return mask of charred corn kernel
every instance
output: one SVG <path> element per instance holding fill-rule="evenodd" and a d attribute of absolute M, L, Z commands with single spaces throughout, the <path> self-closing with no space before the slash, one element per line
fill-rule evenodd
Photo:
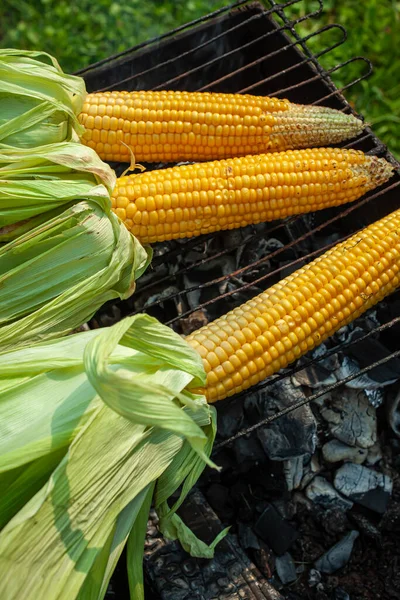
<path fill-rule="evenodd" d="M 145 244 L 177 238 L 189 237 L 226 229 L 232 229 L 338 205 L 356 200 L 366 192 L 383 183 L 391 176 L 393 168 L 384 159 L 366 155 L 359 151 L 327 148 L 299 150 L 187 165 L 126 176 L 119 178 L 112 195 L 112 208 L 128 226 L 127 219 L 133 219 L 129 230 Z"/>
<path fill-rule="evenodd" d="M 356 318 L 400 286 L 400 209 L 346 240 L 255 298 L 188 336 L 187 342 L 201 354 L 207 373 L 206 395 L 209 402 L 220 400 L 243 390 L 271 375 L 323 341 L 340 328 Z M 229 334 L 235 328 L 235 334 L 249 330 L 251 323 L 257 323 L 260 333 L 251 344 L 257 355 L 256 359 L 245 349 L 248 345 L 243 334 L 241 346 L 224 347 L 227 357 L 216 370 L 210 357 L 217 356 L 218 342 L 211 341 L 210 329 L 218 336 L 217 328 Z M 297 289 L 302 291 L 295 309 L 288 300 L 293 298 Z"/>
<path fill-rule="evenodd" d="M 130 162 L 132 152 L 137 162 L 176 162 L 182 160 L 207 160 L 267 152 L 334 144 L 357 135 L 363 130 L 363 123 L 357 118 L 326 107 L 297 105 L 286 100 L 248 95 L 175 91 L 145 91 L 125 92 L 114 91 L 88 94 L 79 119 L 86 130 L 81 141 L 95 149 L 103 160 Z"/>

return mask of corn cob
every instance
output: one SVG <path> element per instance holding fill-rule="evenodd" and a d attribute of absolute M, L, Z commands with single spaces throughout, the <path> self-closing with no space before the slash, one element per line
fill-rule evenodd
<path fill-rule="evenodd" d="M 206 396 L 209 402 L 223 399 L 256 384 L 289 364 L 322 342 L 343 326 L 349 323 L 396 289 L 400 284 L 400 209 L 346 240 L 258 296 L 188 336 L 187 341 L 201 355 L 207 374 Z"/>
<path fill-rule="evenodd" d="M 358 135 L 365 125 L 355 117 L 327 107 L 297 105 L 281 99 L 248 95 L 171 91 L 147 91 L 125 92 L 116 91 L 88 94 L 79 119 L 86 131 L 81 140 L 96 151 L 103 160 L 130 162 L 132 152 L 137 162 L 175 162 L 183 160 L 208 160 L 315 146 L 331 145 Z"/>
<path fill-rule="evenodd" d="M 143 243 L 148 243 L 198 235 L 226 229 L 230 229 L 330 207 L 353 201 L 388 179 L 394 169 L 383 159 L 365 155 L 359 151 L 327 148 L 327 149 L 300 150 L 187 165 L 122 177 L 118 180 L 112 195 L 113 210 L 124 222 L 128 229 Z"/>

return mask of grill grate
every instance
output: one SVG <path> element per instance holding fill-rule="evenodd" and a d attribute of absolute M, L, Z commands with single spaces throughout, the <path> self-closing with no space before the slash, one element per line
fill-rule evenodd
<path fill-rule="evenodd" d="M 289 19 L 287 8 L 302 1 L 294 0 L 284 3 L 267 0 L 262 3 L 242 0 L 157 38 L 90 66 L 79 73 L 84 77 L 89 91 L 151 89 L 174 89 L 220 91 L 286 97 L 293 102 L 321 104 L 356 114 L 341 93 L 366 78 L 371 72 L 371 63 L 361 56 L 339 64 L 327 71 L 322 68 L 318 59 L 346 41 L 346 29 L 334 23 L 304 37 L 298 35 L 296 26 L 320 14 L 323 8 L 322 0 L 315 1 L 315 10 L 296 19 Z M 152 269 L 140 279 L 134 296 L 123 303 L 110 304 L 97 314 L 91 325 L 108 324 L 125 315 L 146 311 L 181 333 L 187 333 L 188 319 L 197 314 L 208 320 L 212 320 L 262 291 L 300 264 L 304 263 L 371 222 L 387 214 L 398 206 L 400 166 L 369 127 L 359 137 L 344 146 L 385 157 L 396 167 L 396 174 L 385 186 L 345 208 L 330 209 L 311 215 L 295 217 L 234 232 L 224 232 L 155 245 Z M 256 260 L 249 260 L 241 266 L 239 257 L 256 243 L 278 238 L 279 246 Z M 344 70 L 355 61 L 364 69 L 357 78 L 337 90 L 330 76 L 339 70 Z M 333 31 L 339 38 L 315 55 L 311 51 L 307 43 L 317 36 L 332 35 Z M 303 363 L 253 388 L 259 390 L 308 366 Z M 376 336 L 400 322 L 399 316 L 368 332 L 365 337 Z M 363 339 L 339 345 L 328 351 L 333 354 L 346 349 Z M 206 270 L 205 281 L 192 284 L 199 272 Z M 220 274 L 221 260 L 235 267 Z M 127 166 L 114 164 L 118 174 Z M 399 294 L 395 294 L 387 302 L 394 303 Z M 362 371 L 369 372 L 377 364 L 372 364 Z M 148 165 L 148 169 L 159 168 L 165 165 Z M 323 393 L 333 389 L 334 385 L 323 389 Z M 383 362 L 396 356 L 396 352 Z"/>

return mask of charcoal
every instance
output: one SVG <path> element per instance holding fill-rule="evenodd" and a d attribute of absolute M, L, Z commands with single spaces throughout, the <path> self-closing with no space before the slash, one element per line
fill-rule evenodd
<path fill-rule="evenodd" d="M 351 463 L 347 463 L 335 472 L 334 485 L 339 492 L 356 503 L 379 513 L 384 513 L 391 495 L 392 489 L 392 481 L 390 477 L 357 464 Z"/>
<path fill-rule="evenodd" d="M 185 293 L 185 297 L 187 300 L 190 309 L 194 310 L 197 309 L 200 303 L 201 293 L 202 295 L 202 289 L 198 287 L 201 282 L 196 279 L 194 279 L 189 275 L 183 274 L 183 280 L 185 289 L 197 288 L 189 292 Z"/>
<path fill-rule="evenodd" d="M 303 477 L 301 483 L 301 489 L 304 489 L 321 470 L 321 466 L 319 458 L 318 453 L 315 453 L 307 463 L 304 456 L 303 459 L 303 464 L 304 472 Z"/>
<path fill-rule="evenodd" d="M 357 360 L 349 356 L 344 356 L 339 366 L 334 373 L 337 380 L 342 380 L 348 377 L 353 376 L 351 380 L 346 382 L 346 386 L 353 389 L 360 389 L 364 390 L 371 404 L 376 407 L 382 403 L 383 397 L 382 388 L 383 388 L 395 382 L 397 378 L 393 371 L 386 370 L 387 379 L 377 378 L 373 379 L 370 373 L 375 371 L 380 372 L 380 367 L 355 377 L 360 372 L 361 366 Z M 372 360 L 370 357 L 368 365 Z M 372 355 L 375 361 L 376 356 Z M 386 365 L 380 365 L 383 367 Z"/>
<path fill-rule="evenodd" d="M 243 414 L 243 407 L 241 402 L 227 401 L 218 411 L 218 435 L 224 439 L 231 437 L 241 429 L 243 422 L 244 415 Z"/>
<path fill-rule="evenodd" d="M 266 458 L 263 449 L 259 440 L 250 434 L 250 437 L 243 436 L 234 441 L 233 450 L 235 455 L 237 467 L 240 472 L 246 472 L 254 465 L 265 462 Z"/>
<path fill-rule="evenodd" d="M 304 367 L 303 371 L 300 371 L 292 376 L 292 380 L 295 385 L 305 385 L 311 388 L 318 388 L 333 384 L 337 381 L 334 371 L 339 368 L 340 364 L 336 354 L 324 358 L 324 356 L 328 351 L 326 344 L 320 344 L 306 357 L 299 359 L 299 365 L 304 363 L 306 366 L 310 359 L 313 360 L 318 359 L 317 363 Z"/>
<path fill-rule="evenodd" d="M 387 407 L 387 417 L 391 428 L 394 433 L 400 438 L 400 389 L 397 394 L 389 396 Z"/>
<path fill-rule="evenodd" d="M 281 498 L 286 491 L 286 483 L 283 471 L 283 463 L 280 461 L 268 461 L 262 469 L 256 466 L 251 470 L 252 477 L 252 481 L 260 485 L 268 497 Z"/>
<path fill-rule="evenodd" d="M 272 252 L 279 250 L 283 247 L 283 243 L 275 238 L 271 238 L 267 239 L 262 237 L 251 240 L 247 242 L 240 256 L 239 265 L 246 267 L 268 256 Z M 266 261 L 262 264 L 264 268 L 269 266 L 269 261 Z"/>
<path fill-rule="evenodd" d="M 379 462 L 382 458 L 382 451 L 380 446 L 378 442 L 368 449 L 368 452 L 367 457 L 365 463 L 368 466 L 374 466 L 379 463 Z"/>
<path fill-rule="evenodd" d="M 157 302 L 162 302 L 163 300 L 167 300 L 170 296 L 174 294 L 179 293 L 179 288 L 174 286 L 170 286 L 165 288 L 161 291 L 148 296 L 146 300 L 143 309 Z"/>
<path fill-rule="evenodd" d="M 325 461 L 330 463 L 334 463 L 344 461 L 348 461 L 361 464 L 366 460 L 368 453 L 367 449 L 349 446 L 335 439 L 327 442 L 322 448 L 322 454 Z"/>
<path fill-rule="evenodd" d="M 304 405 L 274 421 L 266 427 L 257 429 L 257 434 L 268 457 L 272 460 L 280 461 L 314 453 L 316 445 L 316 421 L 309 405 Z M 286 379 L 269 388 L 268 392 L 262 391 L 257 393 L 257 399 L 260 411 L 264 418 L 273 414 L 282 409 L 287 407 L 304 398 L 302 392 Z"/>
<path fill-rule="evenodd" d="M 377 388 L 379 389 L 365 389 L 364 392 L 370 404 L 375 408 L 377 408 L 383 404 L 385 395 L 383 389 L 381 388 Z"/>
<path fill-rule="evenodd" d="M 258 550 L 260 549 L 260 545 L 257 537 L 250 526 L 240 522 L 238 524 L 238 537 L 242 548 L 247 549 L 253 549 Z"/>
<path fill-rule="evenodd" d="M 207 315 L 207 311 L 204 309 L 199 309 L 189 314 L 187 318 L 182 318 L 180 321 L 182 329 L 182 333 L 185 335 L 188 335 L 194 331 L 208 324 L 209 320 Z"/>
<path fill-rule="evenodd" d="M 253 490 L 245 480 L 239 479 L 230 487 L 230 498 L 233 505 L 239 518 L 246 521 L 250 521 L 253 516 L 253 505 L 254 499 L 253 494 Z"/>
<path fill-rule="evenodd" d="M 294 518 L 297 512 L 297 508 L 296 503 L 289 500 L 282 498 L 278 498 L 280 499 L 275 499 L 272 503 L 281 516 L 283 518 L 290 521 Z"/>
<path fill-rule="evenodd" d="M 284 461 L 284 473 L 288 491 L 292 491 L 300 487 L 303 476 L 303 456 L 295 458 Z"/>
<path fill-rule="evenodd" d="M 321 415 L 328 423 L 331 434 L 338 440 L 351 446 L 356 446 L 362 448 L 368 448 L 374 445 L 377 440 L 376 410 L 369 403 L 363 391 L 344 388 L 343 390 L 332 392 L 330 399 L 321 409 Z"/>
<path fill-rule="evenodd" d="M 383 386 L 394 382 L 392 381 L 388 381 L 383 384 L 372 379 L 368 373 L 364 373 L 346 382 L 346 386 L 353 389 L 371 390 L 375 390 Z M 336 377 L 339 381 L 351 376 L 355 376 L 359 373 L 361 368 L 358 362 L 352 358 L 344 355 L 341 365 L 335 372 Z"/>
<path fill-rule="evenodd" d="M 310 569 L 309 573 L 308 584 L 311 588 L 316 586 L 320 583 L 322 578 L 321 574 L 318 570 L 314 569 Z"/>
<path fill-rule="evenodd" d="M 277 555 L 282 555 L 289 549 L 293 542 L 297 539 L 298 533 L 294 527 L 287 521 L 282 518 L 279 513 L 271 504 L 267 504 L 267 506 L 255 524 L 255 531 L 268 545 Z"/>
<path fill-rule="evenodd" d="M 329 356 L 324 356 L 327 354 L 328 350 L 327 344 L 322 343 L 313 350 L 311 356 L 315 359 L 320 359 L 318 364 L 326 368 L 330 372 L 334 372 L 338 368 L 340 364 L 340 359 L 336 353 Z M 307 360 L 305 357 L 303 360 Z"/>
<path fill-rule="evenodd" d="M 400 315 L 400 296 L 397 295 L 397 300 L 393 295 L 390 302 L 383 302 L 377 305 L 377 318 L 380 323 L 386 323 L 391 321 Z M 400 338 L 400 322 L 397 322 L 386 330 L 381 333 L 380 340 L 391 352 L 398 350 L 398 341 Z"/>
<path fill-rule="evenodd" d="M 305 494 L 307 498 L 320 506 L 329 509 L 335 508 L 345 511 L 351 509 L 353 505 L 353 503 L 347 499 L 342 497 L 326 479 L 320 476 L 316 476 L 308 486 L 305 491 Z"/>
<path fill-rule="evenodd" d="M 297 577 L 296 568 L 293 559 L 290 554 L 287 552 L 280 556 L 276 557 L 275 566 L 278 576 L 282 583 L 283 584 L 287 584 L 296 581 Z"/>
<path fill-rule="evenodd" d="M 344 567 L 350 559 L 354 543 L 359 535 L 359 531 L 352 530 L 318 559 L 315 563 L 316 570 L 326 574 L 331 574 Z"/>
<path fill-rule="evenodd" d="M 367 367 L 373 362 L 378 361 L 390 355 L 391 351 L 382 343 L 378 340 L 370 337 L 349 348 L 349 354 L 353 356 L 361 368 Z M 371 381 L 384 386 L 394 382 L 400 377 L 400 359 L 394 358 L 386 363 L 377 367 L 371 369 L 368 373 L 368 377 Z M 358 331 L 353 333 L 352 339 L 356 339 L 362 335 Z"/>
<path fill-rule="evenodd" d="M 236 600 L 248 598 L 250 600 L 284 600 L 281 596 L 261 574 L 239 545 L 236 536 L 229 533 L 217 544 L 213 559 L 205 560 L 189 556 L 177 541 L 170 541 L 157 534 L 150 546 L 148 534 L 145 541 L 144 564 L 147 577 L 157 595 L 158 600 Z M 199 491 L 195 490 L 189 496 L 181 508 L 185 511 L 181 516 L 194 533 L 209 543 L 222 529 L 222 524 Z M 127 597 L 120 595 L 121 599 Z"/>
<path fill-rule="evenodd" d="M 316 363 L 307 367 L 293 375 L 291 379 L 294 384 L 303 385 L 315 389 L 336 383 L 337 379 L 333 373 L 319 363 Z"/>
<path fill-rule="evenodd" d="M 351 600 L 351 599 L 348 593 L 341 587 L 337 587 L 336 589 L 332 591 L 331 596 L 331 600 Z"/>
<path fill-rule="evenodd" d="M 214 483 L 207 489 L 206 496 L 208 501 L 210 505 L 215 511 L 218 514 L 223 515 L 227 518 L 232 517 L 234 513 L 234 509 L 230 497 L 229 489 L 226 487 L 218 483 Z"/>

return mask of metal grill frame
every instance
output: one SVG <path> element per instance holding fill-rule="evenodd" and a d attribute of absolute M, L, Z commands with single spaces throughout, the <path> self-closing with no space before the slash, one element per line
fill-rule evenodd
<path fill-rule="evenodd" d="M 291 21 L 287 16 L 284 9 L 302 0 L 290 0 L 286 3 L 264 0 L 264 4 L 250 0 L 241 0 L 236 3 L 135 47 L 96 63 L 79 72 L 85 79 L 89 91 L 102 91 L 106 89 L 182 89 L 264 94 L 286 97 L 295 102 L 304 94 L 303 103 L 325 104 L 346 112 L 356 114 L 341 92 L 367 78 L 372 69 L 370 62 L 363 57 L 355 57 L 326 71 L 317 59 L 346 41 L 346 30 L 340 25 L 332 24 L 302 38 L 298 34 L 295 28 L 299 23 L 320 14 L 323 9 L 323 0 L 316 0 L 317 10 L 307 15 Z M 211 293 L 223 281 L 231 281 L 291 248 L 300 248 L 296 259 L 285 265 L 285 270 L 316 256 L 329 247 L 323 247 L 303 255 L 300 246 L 316 234 L 328 231 L 340 221 L 344 224 L 340 242 L 360 228 L 360 221 L 366 225 L 394 210 L 398 204 L 396 197 L 400 183 L 400 165 L 368 126 L 361 135 L 342 147 L 360 149 L 367 153 L 383 156 L 395 166 L 395 175 L 386 185 L 344 208 L 330 209 L 318 215 L 316 227 L 307 230 L 303 215 L 270 224 L 268 232 L 285 231 L 290 241 L 283 247 L 250 264 L 229 274 L 169 295 L 147 306 L 146 311 L 162 306 L 171 301 L 184 299 L 188 293 L 208 288 Z M 193 249 L 210 248 L 215 240 L 224 245 L 224 231 L 182 241 L 173 241 L 163 245 L 159 253 L 156 244 L 153 265 L 153 277 L 144 284 L 139 280 L 133 302 L 157 287 L 183 275 L 232 251 L 229 247 L 214 251 L 175 273 L 160 279 L 156 270 L 163 264 Z M 171 318 L 160 319 L 179 330 L 180 321 L 192 313 L 262 284 L 266 289 L 268 280 L 278 276 L 282 268 L 278 268 L 223 294 L 216 294 L 206 301 Z M 368 71 L 338 90 L 330 75 L 354 61 L 364 61 Z M 283 70 L 273 72 L 241 87 L 236 82 L 249 76 L 252 69 L 262 70 L 268 61 L 283 57 L 287 54 L 292 62 Z M 232 62 L 228 72 L 197 87 L 193 86 L 192 76 L 211 67 L 216 69 L 221 61 L 229 58 Z M 341 39 L 314 55 L 307 45 L 309 39 L 336 28 L 342 35 Z M 218 54 L 219 44 L 233 34 L 246 32 L 252 39 L 245 44 Z M 260 390 L 277 381 L 289 377 L 307 365 L 291 368 L 228 400 L 233 401 L 251 391 Z M 371 331 L 367 335 L 348 344 L 343 344 L 329 350 L 331 355 L 399 323 L 400 315 Z M 206 49 L 218 55 L 187 70 L 179 71 L 179 61 L 194 59 L 198 53 Z M 300 80 L 274 90 L 271 86 L 286 78 L 298 77 L 297 69 L 303 74 Z M 266 53 L 259 56 L 247 54 L 247 50 L 256 46 L 261 41 L 266 44 Z M 160 62 L 159 56 L 168 57 L 172 49 L 189 43 L 189 49 Z M 178 72 L 161 81 L 154 76 L 163 68 Z M 246 240 L 246 244 L 264 235 L 253 228 L 253 232 Z M 261 34 L 257 39 L 253 37 L 255 27 L 262 23 Z M 396 351 L 379 363 L 387 362 L 400 354 Z M 335 384 L 325 387 L 316 397 L 335 388 Z M 199 37 L 203 40 L 200 45 L 190 45 L 190 41 Z M 282 415 L 280 414 L 259 423 L 258 427 Z M 120 173 L 127 165 L 113 165 Z M 135 312 L 126 300 L 123 307 L 129 306 L 128 314 Z M 326 356 L 307 362 L 312 365 Z M 376 363 L 363 369 L 366 374 Z M 141 64 L 152 64 L 146 69 Z M 305 234 L 296 233 L 305 229 Z M 124 311 L 121 303 L 116 303 Z"/>

